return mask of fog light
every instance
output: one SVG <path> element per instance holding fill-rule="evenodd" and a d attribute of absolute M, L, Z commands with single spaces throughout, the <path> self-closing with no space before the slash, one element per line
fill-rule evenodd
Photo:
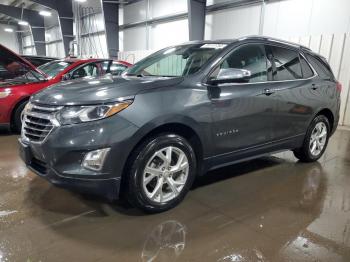
<path fill-rule="evenodd" d="M 99 171 L 102 169 L 105 159 L 107 155 L 110 150 L 110 148 L 106 148 L 104 149 L 100 149 L 89 152 L 85 155 L 82 165 L 85 168 L 95 171 Z"/>

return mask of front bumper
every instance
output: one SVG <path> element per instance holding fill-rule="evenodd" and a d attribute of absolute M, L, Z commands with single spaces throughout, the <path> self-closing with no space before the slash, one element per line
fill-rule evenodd
<path fill-rule="evenodd" d="M 114 200 L 119 197 L 120 185 L 123 170 L 127 157 L 133 146 L 130 140 L 135 132 L 137 131 L 137 127 L 119 116 L 114 116 L 104 120 L 76 125 L 62 126 L 54 129 L 42 143 L 26 142 L 22 139 L 19 140 L 20 155 L 28 168 L 38 175 L 46 179 L 55 185 L 80 192 L 102 196 L 110 200 Z M 110 152 L 106 158 L 102 169 L 97 172 L 87 169 L 82 166 L 82 162 L 87 152 L 106 147 L 110 148 Z"/>

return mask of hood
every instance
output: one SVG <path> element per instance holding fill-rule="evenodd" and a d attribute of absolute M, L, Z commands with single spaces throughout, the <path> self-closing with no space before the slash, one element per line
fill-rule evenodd
<path fill-rule="evenodd" d="M 12 51 L 0 44 L 0 79 L 8 79 L 7 77 L 11 78 L 22 75 L 30 70 L 32 70 L 46 78 L 46 76 L 43 72 L 38 69 L 28 61 Z"/>
<path fill-rule="evenodd" d="M 106 77 L 61 82 L 43 90 L 32 97 L 31 101 L 42 104 L 53 105 L 82 105 L 115 102 L 118 98 L 134 96 L 141 91 L 148 89 L 170 86 L 175 85 L 183 81 L 182 77 L 171 78 L 159 77 L 118 77 L 104 76 Z"/>

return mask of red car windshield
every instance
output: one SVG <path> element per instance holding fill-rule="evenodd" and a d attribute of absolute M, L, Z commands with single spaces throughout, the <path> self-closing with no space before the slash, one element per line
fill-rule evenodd
<path fill-rule="evenodd" d="M 39 69 L 47 75 L 49 79 L 51 79 L 55 77 L 60 73 L 66 69 L 66 68 L 72 64 L 72 62 L 62 61 L 53 61 L 48 63 L 47 63 L 38 67 L 38 69 Z"/>

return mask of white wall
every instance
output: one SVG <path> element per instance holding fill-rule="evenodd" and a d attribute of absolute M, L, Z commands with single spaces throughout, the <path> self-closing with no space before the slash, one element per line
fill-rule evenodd
<path fill-rule="evenodd" d="M 17 53 L 19 53 L 19 48 L 18 44 L 17 33 L 15 32 L 17 29 L 17 27 L 8 25 L 0 24 L 0 44 L 1 44 Z M 15 31 L 13 32 L 5 32 L 4 29 L 6 28 L 11 28 Z"/>
<path fill-rule="evenodd" d="M 138 27 L 134 27 L 123 31 L 123 49 L 120 49 L 124 51 L 141 50 L 147 50 L 147 42 L 146 44 L 147 34 L 146 28 L 145 26 L 142 26 Z"/>
<path fill-rule="evenodd" d="M 168 46 L 177 44 L 182 43 L 188 41 L 189 37 L 188 26 L 188 19 L 184 19 L 182 20 L 173 21 L 171 22 L 158 24 L 150 26 L 149 39 L 149 50 L 157 50 Z"/>
<path fill-rule="evenodd" d="M 58 25 L 56 26 L 55 26 L 45 30 L 45 34 L 46 48 L 46 55 L 48 56 L 61 58 L 65 56 L 64 49 L 60 27 Z"/>
<path fill-rule="evenodd" d="M 235 38 L 240 37 L 244 35 L 257 35 L 259 32 L 259 26 L 261 5 L 254 5 L 253 6 L 234 8 L 236 9 L 230 9 L 207 14 L 206 16 L 205 31 L 205 39 L 214 39 Z"/>
<path fill-rule="evenodd" d="M 36 55 L 36 48 L 34 46 L 34 42 L 32 34 L 28 34 L 24 36 L 22 36 L 22 47 L 23 51 L 22 53 L 26 55 Z"/>
<path fill-rule="evenodd" d="M 119 37 L 120 40 L 119 44 L 121 52 L 122 51 L 149 50 L 160 49 L 167 46 L 188 41 L 188 19 L 183 19 L 175 21 L 151 25 L 143 25 L 121 31 Z M 155 18 L 187 12 L 187 0 L 148 0 L 143 0 L 129 5 L 125 5 L 119 13 L 120 16 L 119 21 L 120 25 L 125 24 L 135 23 Z"/>
<path fill-rule="evenodd" d="M 150 0 L 149 5 L 150 5 L 149 16 L 149 17 L 153 18 L 176 14 L 181 13 L 187 12 L 187 0 Z"/>
<path fill-rule="evenodd" d="M 279 37 L 284 37 L 310 35 L 315 35 L 339 33 L 350 32 L 350 1 L 346 0 L 286 0 L 267 4 L 266 7 L 263 31 L 264 35 Z"/>
<path fill-rule="evenodd" d="M 262 30 L 263 35 L 282 38 L 297 37 L 310 35 L 333 34 L 350 32 L 350 0 L 282 0 L 266 4 L 265 9 Z M 238 37 L 251 34 L 258 34 L 260 22 L 262 5 L 258 4 L 247 6 L 224 10 L 211 13 L 206 16 L 206 31 L 205 35 L 206 39 L 213 39 L 233 37 Z M 225 2 L 220 0 L 208 0 L 209 3 Z"/>

